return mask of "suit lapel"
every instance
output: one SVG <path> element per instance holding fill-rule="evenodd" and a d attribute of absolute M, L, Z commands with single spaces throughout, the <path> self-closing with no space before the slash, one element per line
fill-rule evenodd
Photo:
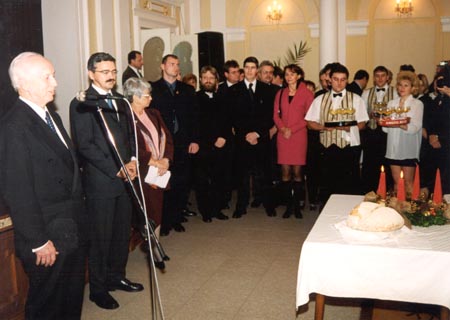
<path fill-rule="evenodd" d="M 73 146 L 72 145 L 64 128 L 59 118 L 55 113 L 50 110 L 49 111 L 55 124 L 63 136 L 66 143 L 69 142 L 66 147 L 57 134 L 52 131 L 48 126 L 29 106 L 22 102 L 23 104 L 23 109 L 30 122 L 29 130 L 33 132 L 33 136 L 35 136 L 39 142 L 47 145 L 58 157 L 62 159 L 65 164 L 73 171 L 73 160 L 71 156 L 70 150 L 67 148 Z"/>

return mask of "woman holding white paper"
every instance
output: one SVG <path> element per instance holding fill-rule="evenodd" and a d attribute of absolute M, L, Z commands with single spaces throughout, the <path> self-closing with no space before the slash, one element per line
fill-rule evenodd
<path fill-rule="evenodd" d="M 144 199 L 149 219 L 153 220 L 155 224 L 155 232 L 158 237 L 162 218 L 163 194 L 167 186 L 151 184 L 144 181 L 150 170 L 150 176 L 152 171 L 161 177 L 168 173 L 170 163 L 173 159 L 173 145 L 172 138 L 158 110 L 149 108 L 152 99 L 151 94 L 151 85 L 147 82 L 137 78 L 129 78 L 124 85 L 124 95 L 130 102 L 135 115 L 137 147 L 138 153 L 140 183 L 141 183 L 144 195 Z M 141 224 L 145 225 L 145 221 Z"/>

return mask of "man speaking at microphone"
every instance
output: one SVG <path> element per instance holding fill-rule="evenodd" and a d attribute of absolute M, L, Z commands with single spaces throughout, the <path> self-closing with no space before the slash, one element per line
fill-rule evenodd
<path fill-rule="evenodd" d="M 136 175 L 135 147 L 130 118 L 130 112 L 125 101 L 118 99 L 101 99 L 95 102 L 91 101 L 82 101 L 79 97 L 72 100 L 70 107 L 70 118 L 73 140 L 79 156 L 82 169 L 83 184 L 86 192 L 86 202 L 90 223 L 90 244 L 88 264 L 89 270 L 90 300 L 94 302 L 100 307 L 106 309 L 115 309 L 120 306 L 108 291 L 121 290 L 130 292 L 143 290 L 143 285 L 130 282 L 125 276 L 125 270 L 128 257 L 128 246 L 130 234 L 131 222 L 132 201 L 127 185 L 127 178 L 113 149 L 110 145 L 101 119 L 95 104 L 102 108 L 105 119 L 115 140 L 118 151 L 124 162 L 130 178 L 134 179 Z M 117 71 L 114 57 L 107 53 L 100 52 L 92 54 L 88 61 L 88 73 L 91 83 L 85 94 L 87 98 L 97 97 L 102 98 L 106 95 L 119 96 L 113 89 L 116 83 Z"/>

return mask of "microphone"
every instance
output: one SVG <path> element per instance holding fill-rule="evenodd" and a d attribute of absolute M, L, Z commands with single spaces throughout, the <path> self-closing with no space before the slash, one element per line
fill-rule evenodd
<path fill-rule="evenodd" d="M 81 102 L 92 101 L 96 101 L 108 99 L 121 100 L 125 99 L 123 98 L 125 97 L 119 96 L 109 95 L 105 95 L 94 93 L 95 94 L 89 93 L 89 94 L 85 91 L 79 91 L 76 95 L 76 99 Z"/>

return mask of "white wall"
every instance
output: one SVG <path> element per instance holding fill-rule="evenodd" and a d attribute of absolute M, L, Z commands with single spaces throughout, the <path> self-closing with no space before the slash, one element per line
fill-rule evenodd
<path fill-rule="evenodd" d="M 44 55 L 53 63 L 56 73 L 56 78 L 58 85 L 55 101 L 59 113 L 62 118 L 67 131 L 70 132 L 69 119 L 69 108 L 70 102 L 77 92 L 87 87 L 86 68 L 86 54 L 88 51 L 85 44 L 83 13 L 85 0 L 42 0 L 42 17 L 44 49 Z"/>

